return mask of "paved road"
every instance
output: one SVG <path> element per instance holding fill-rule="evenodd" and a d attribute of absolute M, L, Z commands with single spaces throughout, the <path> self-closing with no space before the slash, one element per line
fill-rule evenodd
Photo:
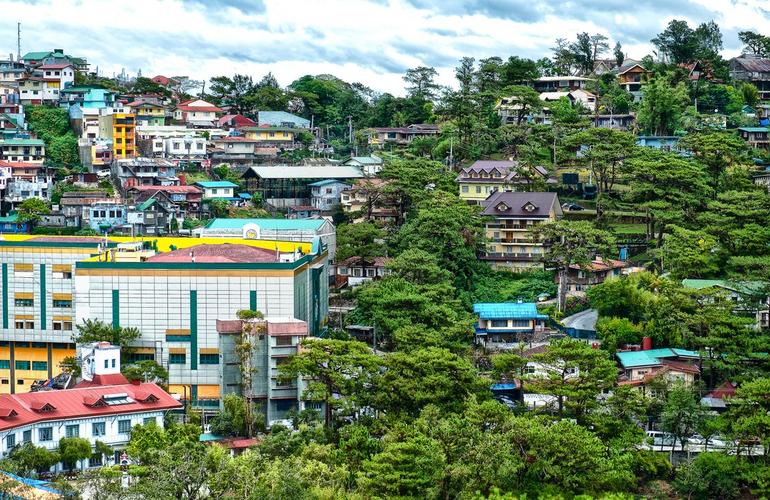
<path fill-rule="evenodd" d="M 598 319 L 598 311 L 594 309 L 589 309 L 563 319 L 562 324 L 567 327 L 582 330 L 595 330 L 595 326 Z"/>

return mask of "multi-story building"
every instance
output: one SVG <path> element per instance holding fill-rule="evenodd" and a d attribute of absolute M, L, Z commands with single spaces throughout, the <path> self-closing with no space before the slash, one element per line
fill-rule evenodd
<path fill-rule="evenodd" d="M 42 164 L 45 158 L 45 144 L 43 140 L 39 139 L 0 139 L 0 160 L 11 162 L 38 163 Z"/>
<path fill-rule="evenodd" d="M 54 451 L 62 438 L 78 437 L 88 440 L 94 453 L 91 457 L 73 465 L 78 469 L 82 469 L 120 463 L 120 455 L 128 444 L 133 426 L 153 423 L 162 428 L 164 424 L 164 417 L 168 411 L 181 409 L 183 405 L 154 383 L 130 383 L 120 372 L 120 349 L 105 342 L 82 346 L 81 353 L 84 381 L 73 388 L 23 393 L 0 395 L 0 446 L 5 454 L 16 446 L 28 443 Z M 114 455 L 104 456 L 95 449 L 97 440 L 113 449 Z M 66 465 L 60 463 L 52 467 L 54 471 L 63 471 Z"/>
<path fill-rule="evenodd" d="M 438 126 L 434 124 L 412 124 L 405 127 L 396 127 L 372 128 L 367 132 L 368 144 L 374 147 L 382 147 L 389 144 L 402 145 L 407 145 L 417 138 L 429 138 L 437 136 L 439 132 Z"/>
<path fill-rule="evenodd" d="M 289 317 L 271 317 L 261 320 L 238 320 L 230 319 L 217 321 L 217 330 L 219 334 L 219 351 L 221 355 L 220 372 L 220 395 L 235 393 L 261 405 L 261 411 L 265 416 L 267 425 L 277 420 L 284 420 L 290 410 L 303 410 L 305 405 L 302 400 L 302 383 L 300 379 L 287 382 L 279 379 L 278 367 L 288 357 L 297 353 L 299 344 L 308 334 L 308 326 L 306 322 Z M 245 336 L 250 346 L 249 357 L 244 356 L 239 350 Z M 246 380 L 243 376 L 243 372 L 252 373 Z"/>
<path fill-rule="evenodd" d="M 388 181 L 376 178 L 354 180 L 352 188 L 341 192 L 340 197 L 340 203 L 344 212 L 348 214 L 355 214 L 353 221 L 356 223 L 369 220 L 382 224 L 390 224 L 396 222 L 399 216 L 399 209 L 396 201 L 384 194 Z"/>
<path fill-rule="evenodd" d="M 589 289 L 593 286 L 600 284 L 612 277 L 619 277 L 629 265 L 623 260 L 605 259 L 597 256 L 587 265 L 582 265 L 573 264 L 566 270 L 565 277 L 565 290 L 568 295 L 582 296 Z"/>
<path fill-rule="evenodd" d="M 128 191 L 129 196 L 136 204 L 141 204 L 152 196 L 158 193 L 164 194 L 176 208 L 174 211 L 183 216 L 187 213 L 194 213 L 200 210 L 203 197 L 203 193 L 201 189 L 195 186 L 187 185 L 149 186 L 138 185 L 131 187 Z"/>
<path fill-rule="evenodd" d="M 90 226 L 90 207 L 94 204 L 117 201 L 105 191 L 72 191 L 63 193 L 60 202 L 61 211 L 64 218 L 66 227 L 86 227 Z"/>
<path fill-rule="evenodd" d="M 40 76 L 34 76 L 31 75 L 22 77 L 18 80 L 18 84 L 20 103 L 26 105 L 54 104 L 58 102 L 60 97 L 59 92 L 58 80 L 52 79 L 46 79 Z"/>
<path fill-rule="evenodd" d="M 134 158 L 137 152 L 136 147 L 136 116 L 131 112 L 130 108 L 121 107 L 119 108 L 106 108 L 100 111 L 99 122 L 99 134 L 100 138 L 112 140 L 113 158 L 118 159 Z"/>
<path fill-rule="evenodd" d="M 49 83 L 49 88 L 53 89 L 57 89 L 56 96 L 60 97 L 62 90 L 73 85 L 75 74 L 75 66 L 66 62 L 58 62 L 60 63 L 44 64 L 36 68 L 36 73 L 41 74 L 44 79 Z"/>
<path fill-rule="evenodd" d="M 166 186 L 177 185 L 180 183 L 179 179 L 176 175 L 176 165 L 171 161 L 159 158 L 152 158 L 138 157 L 129 159 L 118 159 L 112 163 L 112 169 L 113 177 L 117 179 L 120 186 L 124 189 L 129 189 L 136 186 Z"/>
<path fill-rule="evenodd" d="M 207 200 L 220 198 L 231 199 L 235 196 L 235 191 L 238 187 L 237 184 L 227 181 L 202 181 L 194 183 L 196 184 L 194 185 L 203 191 L 203 199 Z"/>
<path fill-rule="evenodd" d="M 488 261 L 494 268 L 518 271 L 536 268 L 542 268 L 546 245 L 534 238 L 532 231 L 536 226 L 545 222 L 554 221 L 562 217 L 562 211 L 557 194 L 548 192 L 496 192 L 483 202 L 484 210 L 481 214 L 490 218 L 485 224 L 485 231 L 487 239 L 487 247 L 481 258 Z"/>
<path fill-rule="evenodd" d="M 276 154 L 281 150 L 290 150 L 299 147 L 298 134 L 304 130 L 283 126 L 266 126 L 262 125 L 258 127 L 245 127 L 241 129 L 247 140 L 256 141 L 254 146 L 255 154 L 269 155 L 270 154 Z"/>
<path fill-rule="evenodd" d="M 533 86 L 535 90 L 541 93 L 546 92 L 566 92 L 574 90 L 583 89 L 591 82 L 596 80 L 592 78 L 579 76 L 551 76 L 547 77 L 541 77 L 533 81 Z"/>
<path fill-rule="evenodd" d="M 617 75 L 619 85 L 633 96 L 634 101 L 640 101 L 642 97 L 642 88 L 648 77 L 649 73 L 638 60 L 626 59 L 621 66 L 613 70 Z"/>
<path fill-rule="evenodd" d="M 462 169 L 457 178 L 459 186 L 461 199 L 472 204 L 479 204 L 488 198 L 493 193 L 499 191 L 508 191 L 540 181 L 555 185 L 556 180 L 549 177 L 548 170 L 541 166 L 530 167 L 520 166 L 518 161 L 510 160 L 478 160 L 468 167 Z"/>
<path fill-rule="evenodd" d="M 763 57 L 752 54 L 743 54 L 729 60 L 730 75 L 732 79 L 751 83 L 757 88 L 759 100 L 763 101 L 770 99 L 770 58 Z"/>
<path fill-rule="evenodd" d="M 27 70 L 25 64 L 19 61 L 7 60 L 0 60 L 0 82 L 6 83 L 15 82 L 27 74 Z"/>
<path fill-rule="evenodd" d="M 474 311 L 478 316 L 478 321 L 475 326 L 475 344 L 488 348 L 500 348 L 520 342 L 530 342 L 553 331 L 546 326 L 547 315 L 539 313 L 535 303 L 513 302 L 509 303 L 474 303 Z"/>
<path fill-rule="evenodd" d="M 760 149 L 766 149 L 770 148 L 770 138 L 769 134 L 770 130 L 768 127 L 743 127 L 738 128 L 739 136 L 747 142 L 750 147 Z"/>
<path fill-rule="evenodd" d="M 99 202 L 92 204 L 89 208 L 89 217 L 88 224 L 91 229 L 100 233 L 104 233 L 109 232 L 116 228 L 126 224 L 126 220 L 127 207 L 123 204 L 113 201 L 109 202 Z"/>
<path fill-rule="evenodd" d="M 333 179 L 328 179 L 308 184 L 311 188 L 311 205 L 315 208 L 324 212 L 330 212 L 335 206 L 340 204 L 341 193 L 346 190 L 350 189 L 352 185 Z"/>
<path fill-rule="evenodd" d="M 163 158 L 175 161 L 178 165 L 202 165 L 205 161 L 207 157 L 207 139 L 204 137 L 196 137 L 188 135 L 184 137 L 162 138 L 158 138 L 152 139 L 152 156 Z"/>
<path fill-rule="evenodd" d="M 217 115 L 222 112 L 222 109 L 208 102 L 201 99 L 193 99 L 179 103 L 175 109 L 173 115 L 174 120 L 181 122 L 193 128 L 215 128 L 217 121 Z"/>
<path fill-rule="evenodd" d="M 126 106 L 132 110 L 136 117 L 137 125 L 152 126 L 164 126 L 166 119 L 166 111 L 165 107 L 155 102 L 144 100 L 136 100 L 126 104 Z"/>
<path fill-rule="evenodd" d="M 5 193 L 4 201 L 13 205 L 23 202 L 26 199 L 33 197 L 44 199 L 49 199 L 53 188 L 53 175 L 52 171 L 41 163 L 7 162 L 0 161 L 0 164 L 11 167 L 11 178 Z"/>
<path fill-rule="evenodd" d="M 327 250 L 318 239 L 311 243 L 249 239 L 173 238 L 158 237 L 144 243 L 129 237 L 88 238 L 6 235 L 0 242 L 2 325 L 0 332 L 0 392 L 26 393 L 34 380 L 49 379 L 58 373 L 58 366 L 63 358 L 74 354 L 72 339 L 74 326 L 86 319 L 97 319 L 113 325 L 139 328 L 142 335 L 128 361 L 152 358 L 170 370 L 170 391 L 185 399 L 213 401 L 219 399 L 219 335 L 216 328 L 216 319 L 233 317 L 239 309 L 259 310 L 270 316 L 293 317 L 308 322 L 310 334 L 318 334 L 324 326 L 328 308 Z"/>
<path fill-rule="evenodd" d="M 319 167 L 295 166 L 281 165 L 279 166 L 254 166 L 245 171 L 243 178 L 249 191 L 253 193 L 259 193 L 264 200 L 279 208 L 300 205 L 306 205 L 310 204 L 311 190 L 310 184 L 320 180 L 335 179 L 347 182 L 364 177 L 361 171 L 358 167 L 340 165 Z"/>

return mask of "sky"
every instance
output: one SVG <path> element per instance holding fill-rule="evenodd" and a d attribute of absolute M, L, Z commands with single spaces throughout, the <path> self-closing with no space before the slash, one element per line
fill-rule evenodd
<path fill-rule="evenodd" d="M 453 85 L 453 69 L 461 57 L 520 56 L 535 59 L 549 55 L 556 38 L 573 39 L 578 32 L 603 33 L 613 42 L 620 41 L 628 57 L 640 58 L 652 51 L 649 42 L 671 19 L 686 19 L 692 27 L 712 19 L 721 26 L 727 58 L 741 53 L 737 32 L 750 29 L 770 36 L 770 0 L 277 0 L 133 0 L 129 2 L 110 0 L 0 0 L 0 54 L 16 53 L 16 23 L 21 21 L 21 53 L 62 48 L 68 54 L 84 57 L 106 77 L 125 71 L 134 76 L 140 69 L 143 76 L 184 76 L 204 80 L 216 75 L 249 74 L 257 80 L 271 71 L 283 86 L 306 74 L 332 74 L 348 82 L 361 82 L 377 91 L 403 95 L 405 69 L 423 65 L 436 67 L 440 84 Z"/>

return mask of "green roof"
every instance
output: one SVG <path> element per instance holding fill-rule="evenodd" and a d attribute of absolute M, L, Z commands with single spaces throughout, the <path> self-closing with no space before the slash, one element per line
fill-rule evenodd
<path fill-rule="evenodd" d="M 268 219 L 264 218 L 232 219 L 217 218 L 208 223 L 204 228 L 213 230 L 220 229 L 234 229 L 241 230 L 246 224 L 256 224 L 262 230 L 308 230 L 317 231 L 327 221 L 323 219 Z"/>
<path fill-rule="evenodd" d="M 18 221 L 18 215 L 14 212 L 6 216 L 4 216 L 0 217 L 0 223 L 17 223 Z"/>
<path fill-rule="evenodd" d="M 52 51 L 45 51 L 41 52 L 29 52 L 25 54 L 22 58 L 24 60 L 40 60 L 50 55 Z"/>
<path fill-rule="evenodd" d="M 676 348 L 661 348 L 648 350 L 620 352 L 615 354 L 624 368 L 630 368 L 644 366 L 653 366 L 661 364 L 660 358 L 671 358 L 678 357 L 699 358 L 700 354 L 696 351 L 692 351 Z"/>
<path fill-rule="evenodd" d="M 43 140 L 39 139 L 4 139 L 0 141 L 0 146 L 5 145 L 31 146 L 44 146 L 45 144 Z"/>
<path fill-rule="evenodd" d="M 705 289 L 713 287 L 718 287 L 741 293 L 753 293 L 761 291 L 768 286 L 760 281 L 748 281 L 732 282 L 727 280 L 711 279 L 685 279 L 681 281 L 684 287 L 699 290 Z"/>
<path fill-rule="evenodd" d="M 770 130 L 766 127 L 741 127 L 737 130 L 753 133 L 769 132 L 767 131 Z"/>
<path fill-rule="evenodd" d="M 137 207 L 137 210 L 141 211 L 145 210 L 151 206 L 156 202 L 155 198 L 150 198 L 144 202 Z"/>
<path fill-rule="evenodd" d="M 205 188 L 234 188 L 238 187 L 237 184 L 227 181 L 201 181 L 194 184 Z"/>

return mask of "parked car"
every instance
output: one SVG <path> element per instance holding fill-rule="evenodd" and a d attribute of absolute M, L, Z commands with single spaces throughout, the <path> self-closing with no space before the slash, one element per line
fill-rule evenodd
<path fill-rule="evenodd" d="M 708 439 L 708 448 L 726 448 L 729 442 L 720 436 L 713 436 Z M 702 446 L 706 446 L 706 440 L 701 434 L 696 434 L 687 439 L 689 444 L 692 444 Z"/>
<path fill-rule="evenodd" d="M 652 439 L 652 445 L 657 446 L 673 446 L 675 438 L 672 434 L 660 431 L 646 431 L 647 437 Z"/>
<path fill-rule="evenodd" d="M 574 203 L 565 203 L 561 206 L 563 210 L 572 211 L 580 211 L 585 209 L 586 208 L 582 206 Z"/>

